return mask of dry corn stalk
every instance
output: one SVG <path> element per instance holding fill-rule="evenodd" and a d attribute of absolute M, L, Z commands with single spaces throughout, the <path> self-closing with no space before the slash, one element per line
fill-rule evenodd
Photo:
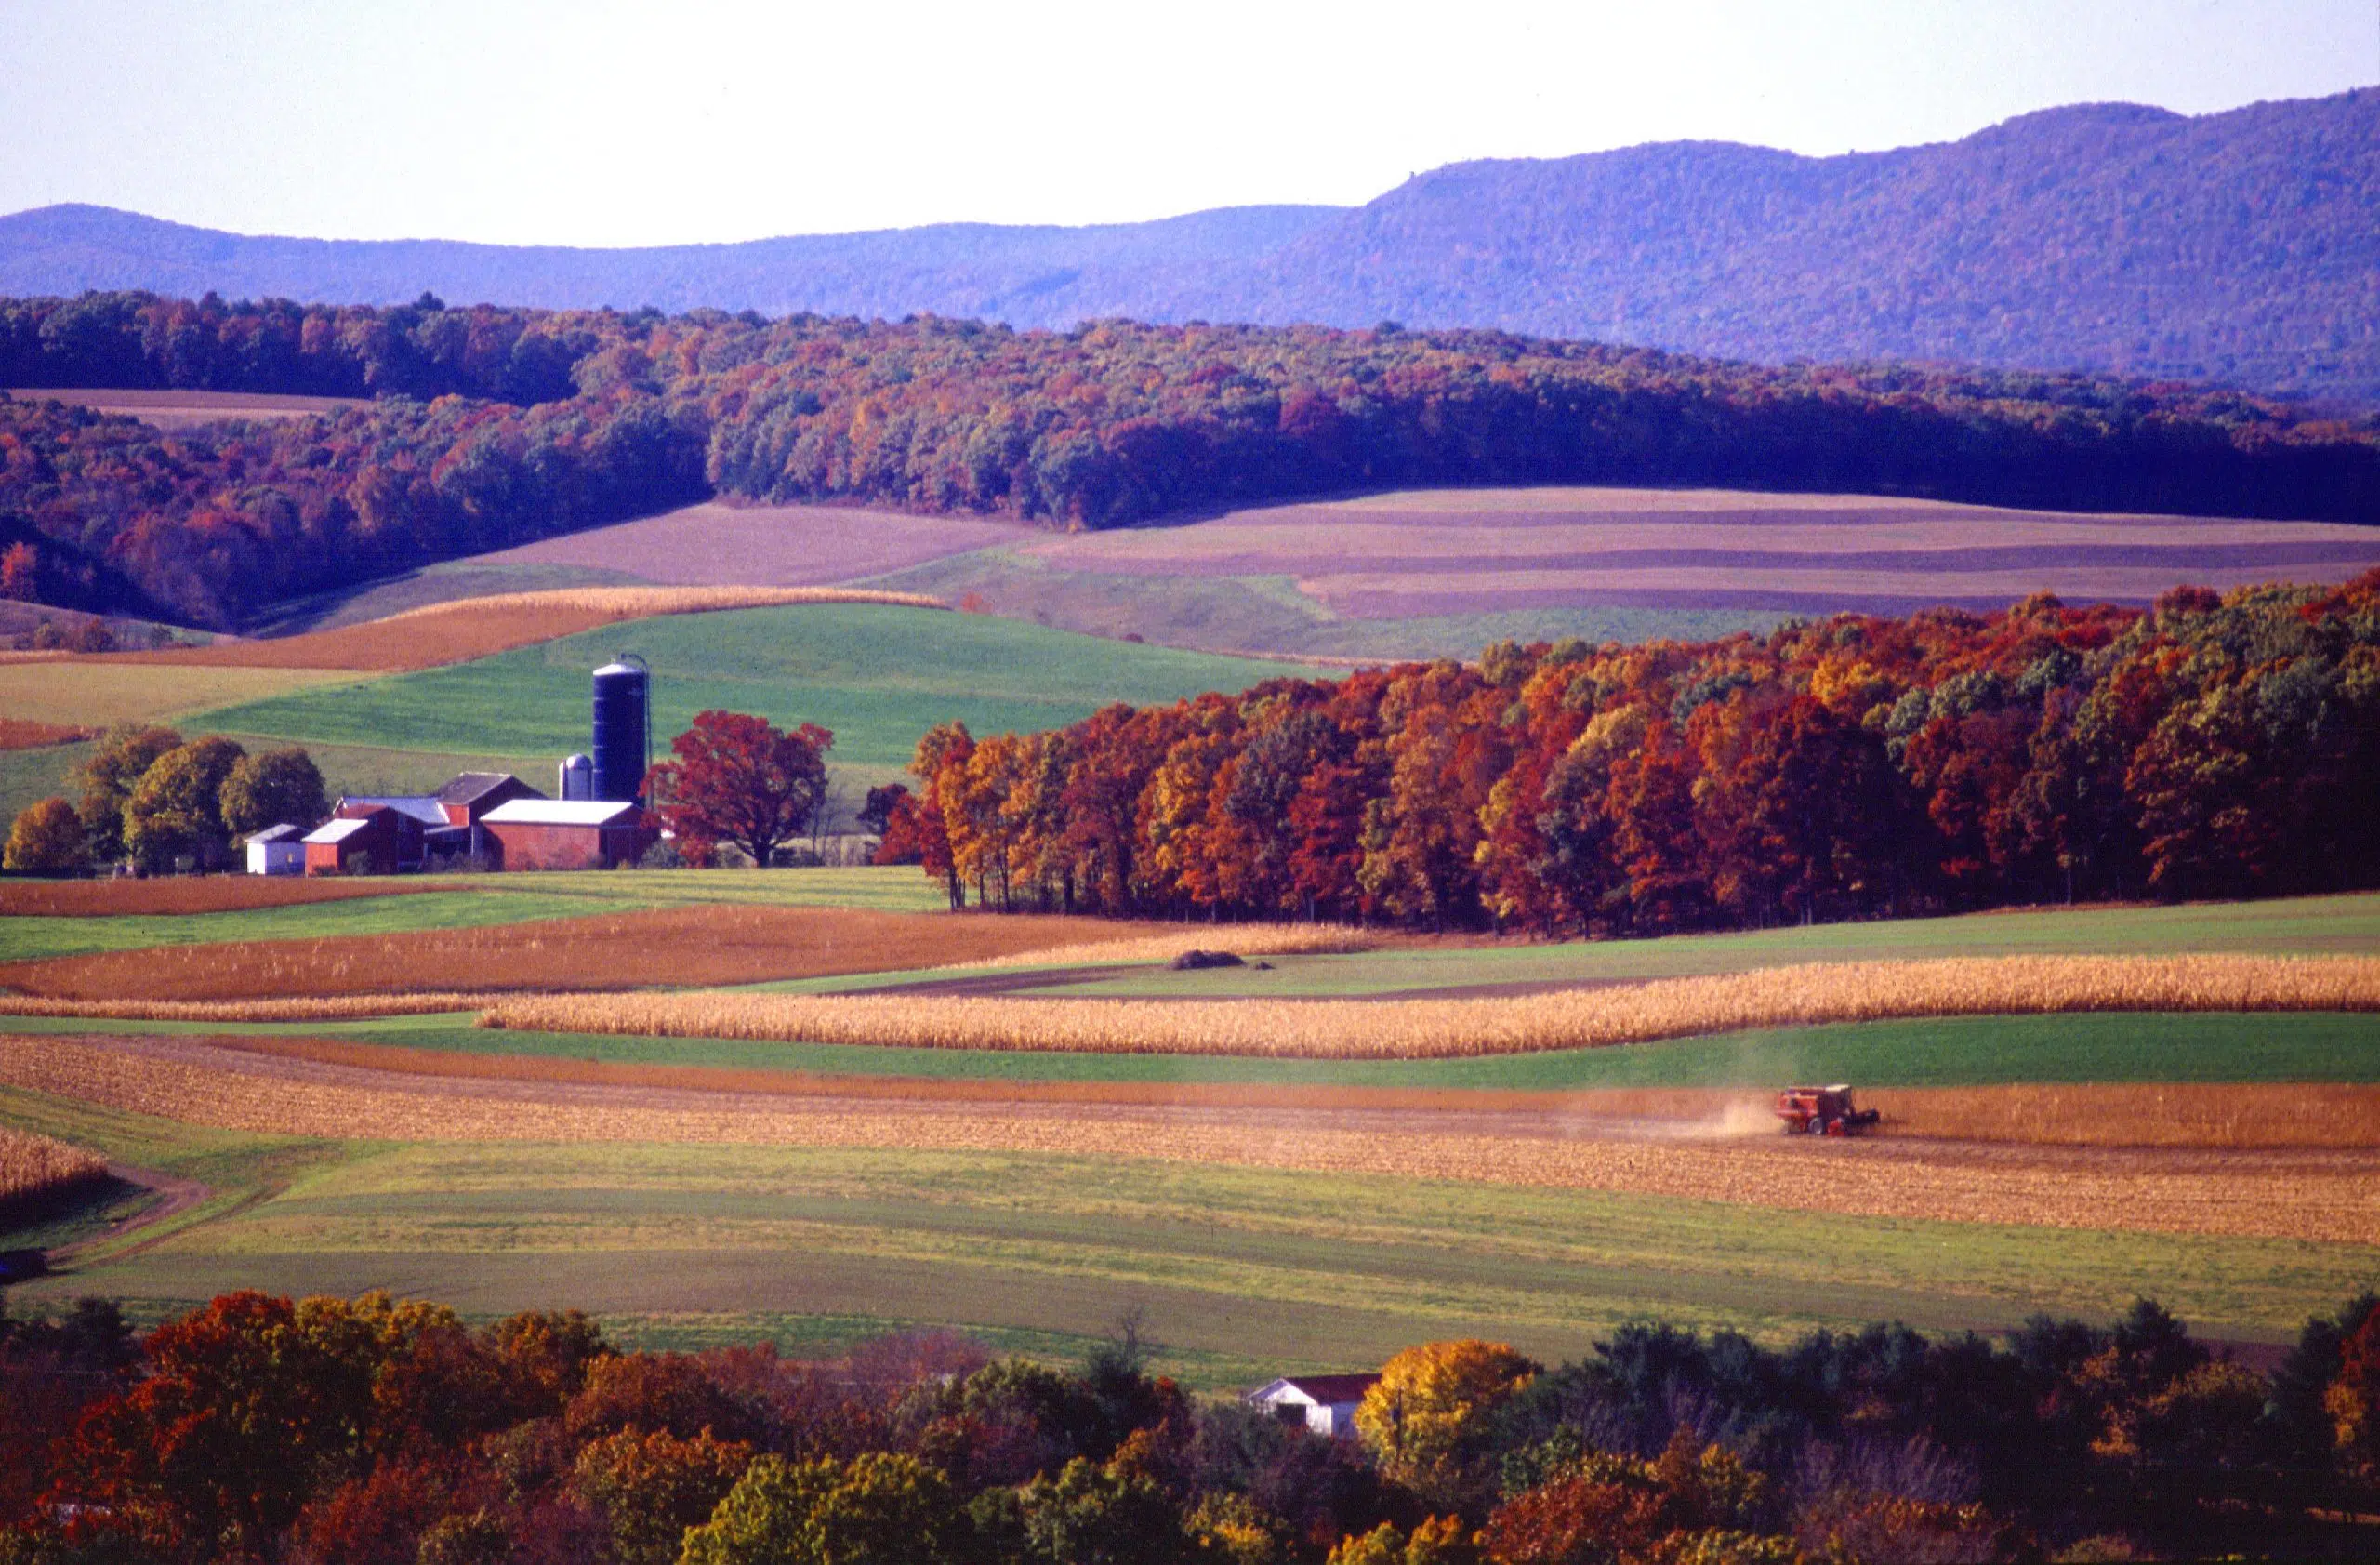
<path fill-rule="evenodd" d="M 1588 1047 L 1773 1027 L 1946 1015 L 2109 1011 L 2367 1011 L 2380 1009 L 2380 958 L 2217 955 L 2155 957 L 2037 956 L 1806 965 L 1524 997 L 1389 1001 L 1100 1001 L 1038 997 L 828 996 L 734 993 L 636 993 L 500 1000 L 482 1016 L 482 1025 L 524 1029 L 993 1050 L 1324 1057 L 1450 1057 Z"/>
<path fill-rule="evenodd" d="M 0 1203 L 16 1203 L 102 1176 L 107 1169 L 103 1160 L 92 1153 L 41 1134 L 0 1127 Z"/>

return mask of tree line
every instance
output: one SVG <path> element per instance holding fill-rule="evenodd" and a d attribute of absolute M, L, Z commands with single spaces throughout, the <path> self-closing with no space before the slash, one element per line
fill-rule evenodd
<path fill-rule="evenodd" d="M 169 726 L 128 723 L 107 732 L 72 776 L 83 790 L 79 804 L 60 795 L 27 805 L 12 821 L 0 863 L 9 872 L 77 876 L 96 867 L 126 861 L 147 873 L 168 873 L 186 867 L 203 873 L 230 867 L 235 839 L 283 823 L 310 829 L 330 813 L 324 777 L 305 749 L 293 748 L 249 753 L 232 738 L 209 735 L 189 741 Z"/>
<path fill-rule="evenodd" d="M 1392 1358 L 1355 1412 L 1356 1439 L 1330 1439 L 1236 1399 L 1198 1399 L 1150 1369 L 1130 1325 L 1072 1368 L 996 1358 L 950 1332 L 878 1338 L 829 1362 L 786 1359 L 768 1343 L 691 1354 L 622 1351 L 577 1312 L 528 1312 L 476 1326 L 433 1302 L 288 1297 L 231 1293 L 135 1337 L 113 1305 L 86 1299 L 58 1320 L 0 1316 L 0 1565 L 165 1565 L 275 1560 L 299 1565 L 1845 1565 L 1858 1561 L 2122 1558 L 2343 1551 L 2358 1534 L 2344 1520 L 2380 1503 L 2380 1298 L 2313 1320 L 2269 1374 L 2213 1353 L 2146 1300 L 2110 1328 L 2040 1316 L 2000 1342 L 1887 1326 L 1811 1334 L 1781 1349 L 1645 1322 L 1621 1328 L 1585 1359 L 1547 1368 L 1492 1342 L 1432 1342 Z"/>
<path fill-rule="evenodd" d="M 2064 509 L 2380 521 L 2380 418 L 2344 419 L 2221 390 L 2090 377 L 1902 365 L 1754 365 L 1492 332 L 1094 323 L 1063 334 L 924 317 L 901 322 L 445 307 L 432 298 L 387 310 L 126 294 L 0 301 L 0 381 L 18 386 L 147 387 L 372 396 L 372 405 L 320 417 L 164 432 L 138 422 L 20 400 L 0 405 L 0 550 L 26 546 L 10 590 L 67 606 L 126 610 L 228 629 L 275 600 L 721 494 L 774 501 L 845 501 L 1012 516 L 1051 526 L 1105 527 L 1220 506 L 1391 486 L 1535 483 L 1716 484 L 1786 490 L 1842 489 Z"/>
<path fill-rule="evenodd" d="M 978 737 L 951 723 L 924 736 L 911 768 L 920 786 L 891 807 L 879 861 L 921 863 L 957 906 L 1216 917 L 1283 917 L 1631 935 L 1919 913 L 2070 899 L 2232 897 L 2341 890 L 2380 883 L 2380 570 L 2338 588 L 2175 589 L 2149 611 L 2066 605 L 2045 593 L 1989 617 L 1941 608 L 1897 618 L 1848 614 L 1706 643 L 1496 644 L 1475 664 L 1411 664 L 1139 709 L 1117 704 L 1062 730 Z"/>

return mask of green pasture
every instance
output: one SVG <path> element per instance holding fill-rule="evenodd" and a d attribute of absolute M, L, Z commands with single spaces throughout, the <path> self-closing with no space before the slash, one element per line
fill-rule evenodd
<path fill-rule="evenodd" d="M 2368 1285 L 2376 1257 L 2367 1247 L 2288 1240 L 2206 1239 L 1804 1214 L 1665 1198 L 1038 1155 L 639 1145 L 330 1143 L 227 1135 L 13 1091 L 0 1093 L 0 1119 L 211 1185 L 213 1200 L 161 1230 L 100 1242 L 71 1269 L 20 1290 L 34 1307 L 93 1293 L 126 1299 L 146 1319 L 234 1287 L 350 1295 L 373 1287 L 446 1301 L 478 1318 L 532 1306 L 583 1306 L 631 1340 L 715 1341 L 770 1334 L 797 1346 L 843 1341 L 883 1325 L 948 1325 L 1030 1349 L 1080 1344 L 1138 1307 L 1170 1369 L 1201 1386 L 1244 1385 L 1287 1370 L 1369 1367 L 1407 1344 L 1458 1335 L 1492 1335 L 1550 1360 L 1578 1356 L 1621 1320 L 1647 1318 L 1779 1337 L 1892 1318 L 1932 1331 L 2006 1329 L 2037 1310 L 2108 1320 L 2146 1291 L 2215 1338 L 2277 1341 Z"/>
<path fill-rule="evenodd" d="M 1849 1081 L 1871 1088 L 2094 1082 L 2380 1082 L 2380 1015 L 2323 1013 L 2092 1014 L 1942 1018 L 1765 1029 L 1634 1045 L 1435 1060 L 1332 1060 L 986 1051 L 480 1028 L 469 1013 L 283 1025 L 0 1016 L 0 1031 L 26 1034 L 109 1032 L 317 1037 L 485 1056 L 546 1057 L 634 1065 L 1016 1082 L 1124 1081 L 1547 1091 L 1648 1087 L 1772 1088 L 1793 1080 Z"/>
<path fill-rule="evenodd" d="M 857 773 L 890 776 L 910 761 L 918 738 L 934 724 L 957 718 L 979 734 L 1045 729 L 1073 722 L 1111 702 L 1160 703 L 1210 690 L 1238 691 L 1271 676 L 1316 673 L 1312 669 L 1104 640 L 981 615 L 867 604 L 814 604 L 652 618 L 629 622 L 473 661 L 318 694 L 300 692 L 224 708 L 192 720 L 193 726 L 293 740 L 467 754 L 565 754 L 588 746 L 589 670 L 626 651 L 642 654 L 654 666 L 654 734 L 659 747 L 707 707 L 758 713 L 782 724 L 814 722 L 837 734 L 831 762 Z"/>

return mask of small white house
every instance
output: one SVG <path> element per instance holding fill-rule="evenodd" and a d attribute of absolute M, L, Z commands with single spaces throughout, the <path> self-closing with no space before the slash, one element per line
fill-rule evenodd
<path fill-rule="evenodd" d="M 1292 1425 L 1301 1423 L 1312 1432 L 1334 1438 L 1353 1438 L 1355 1431 L 1355 1412 L 1366 1395 L 1381 1377 L 1375 1373 L 1305 1375 L 1277 1379 L 1248 1396 L 1249 1403 L 1270 1410 L 1276 1418 Z"/>
<path fill-rule="evenodd" d="M 302 875 L 304 871 L 304 832 L 295 825 L 278 824 L 251 834 L 246 839 L 247 872 L 257 875 Z"/>

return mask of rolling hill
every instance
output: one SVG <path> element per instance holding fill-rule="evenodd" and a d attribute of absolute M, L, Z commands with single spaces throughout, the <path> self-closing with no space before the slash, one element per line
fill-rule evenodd
<path fill-rule="evenodd" d="M 386 303 L 421 293 L 537 305 L 745 309 L 892 317 L 921 312 L 1057 328 L 1097 317 L 1501 328 L 1759 360 L 1904 358 L 2217 380 L 2257 390 L 2371 401 L 2380 387 L 2380 88 L 2192 117 L 2130 104 L 2078 105 L 2026 115 L 1951 143 L 1819 158 L 1733 144 L 1679 141 L 1557 159 L 1481 160 L 1432 170 L 1357 208 L 1227 207 L 1149 223 L 1066 228 L 957 225 L 625 251 L 230 235 L 89 206 L 53 206 L 0 219 L 0 293 L 64 294 L 111 286 Z"/>

